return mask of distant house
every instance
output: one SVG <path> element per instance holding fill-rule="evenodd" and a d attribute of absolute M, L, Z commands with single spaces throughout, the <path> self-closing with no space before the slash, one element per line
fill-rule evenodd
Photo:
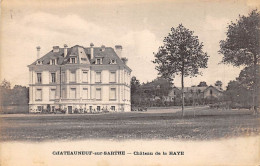
<path fill-rule="evenodd" d="M 187 99 L 205 99 L 220 98 L 223 94 L 223 90 L 219 87 L 214 86 L 210 85 L 211 86 L 200 87 L 196 86 L 190 87 L 185 87 L 184 90 L 184 98 Z M 163 97 L 164 101 L 171 102 L 175 101 L 177 97 L 178 98 L 181 98 L 181 88 L 179 87 L 173 87 L 168 94 L 168 95 Z"/>

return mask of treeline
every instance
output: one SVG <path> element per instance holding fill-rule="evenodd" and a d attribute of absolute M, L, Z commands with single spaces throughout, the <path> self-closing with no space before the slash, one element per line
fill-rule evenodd
<path fill-rule="evenodd" d="M 0 86 L 1 101 L 1 105 L 5 106 L 10 105 L 24 105 L 28 104 L 29 98 L 29 88 L 24 86 L 19 85 L 15 85 L 12 89 L 11 86 L 11 85 L 9 81 L 3 80 Z"/>

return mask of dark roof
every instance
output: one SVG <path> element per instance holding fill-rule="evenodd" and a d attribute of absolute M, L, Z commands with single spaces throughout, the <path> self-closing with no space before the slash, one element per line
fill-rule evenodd
<path fill-rule="evenodd" d="M 105 47 L 105 49 L 103 45 L 103 50 L 102 52 L 102 47 L 93 47 L 94 51 L 94 58 L 92 59 L 90 59 L 91 49 L 91 47 L 85 47 L 77 45 L 74 46 L 70 48 L 67 48 L 67 54 L 65 58 L 63 57 L 64 53 L 64 48 L 58 48 L 59 50 L 59 52 L 53 52 L 53 50 L 52 50 L 31 64 L 32 65 L 36 65 L 37 61 L 41 61 L 43 65 L 45 65 L 49 64 L 50 60 L 53 59 L 58 59 L 58 60 L 57 64 L 60 65 L 67 64 L 68 62 L 69 57 L 74 56 L 79 56 L 79 47 L 83 48 L 87 57 L 88 58 L 90 63 L 92 64 L 96 61 L 94 60 L 99 57 L 102 58 L 102 64 L 104 65 L 108 65 L 110 62 L 110 60 L 116 60 L 116 64 L 118 65 L 122 65 L 127 67 L 124 62 L 120 59 L 112 47 Z"/>
<path fill-rule="evenodd" d="M 184 92 L 186 93 L 190 93 L 192 90 L 192 92 L 196 92 L 200 91 L 203 92 L 207 89 L 211 87 L 214 88 L 219 91 L 222 92 L 223 90 L 218 88 L 218 87 L 210 85 L 211 86 L 200 87 L 196 86 L 192 87 L 184 87 Z M 173 87 L 176 88 L 179 90 L 181 90 L 181 87 Z"/>

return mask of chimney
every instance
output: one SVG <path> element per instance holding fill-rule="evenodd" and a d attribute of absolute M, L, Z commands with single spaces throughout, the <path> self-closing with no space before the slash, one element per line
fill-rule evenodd
<path fill-rule="evenodd" d="M 92 43 L 90 43 L 90 45 L 91 49 L 90 47 L 91 55 L 91 59 L 95 58 L 94 57 L 94 47 L 93 49 L 94 44 Z"/>
<path fill-rule="evenodd" d="M 53 46 L 53 52 L 59 52 L 59 46 Z"/>
<path fill-rule="evenodd" d="M 101 49 L 102 52 L 105 51 L 105 45 L 103 45 L 102 44 Z"/>
<path fill-rule="evenodd" d="M 122 46 L 120 45 L 115 45 L 115 51 L 117 55 L 118 55 L 121 60 L 122 57 Z"/>
<path fill-rule="evenodd" d="M 65 43 L 64 46 L 64 57 L 68 56 L 67 55 L 67 47 L 68 47 Z"/>
<path fill-rule="evenodd" d="M 35 48 L 37 48 L 37 59 L 41 58 L 40 57 L 40 48 L 42 47 L 39 46 Z"/>

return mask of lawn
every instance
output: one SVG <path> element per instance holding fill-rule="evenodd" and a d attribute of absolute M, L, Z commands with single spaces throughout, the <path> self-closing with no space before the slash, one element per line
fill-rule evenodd
<path fill-rule="evenodd" d="M 0 139 L 3 141 L 36 141 L 59 140 L 71 140 L 98 139 L 115 140 L 138 139 L 168 139 L 191 140 L 207 140 L 243 136 L 252 136 L 260 134 L 260 116 L 252 115 L 252 111 L 246 110 L 224 110 L 210 109 L 206 107 L 202 108 L 193 108 L 191 107 L 186 110 L 184 119 L 181 117 L 181 113 L 179 109 L 151 109 L 146 112 L 114 113 L 100 114 L 92 114 L 62 115 L 58 114 L 54 115 L 27 115 L 23 114 L 17 115 L 1 115 L 1 132 Z"/>

